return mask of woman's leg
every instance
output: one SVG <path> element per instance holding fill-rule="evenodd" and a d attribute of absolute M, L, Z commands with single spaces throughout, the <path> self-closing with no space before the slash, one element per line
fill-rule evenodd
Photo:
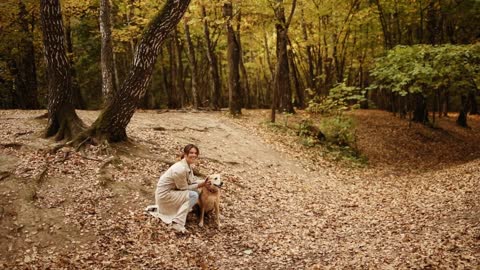
<path fill-rule="evenodd" d="M 198 192 L 194 191 L 189 191 L 189 209 L 190 209 L 198 202 L 199 196 Z"/>
<path fill-rule="evenodd" d="M 180 225 L 179 227 L 174 227 L 175 229 L 180 231 L 185 230 L 184 225 L 185 227 L 186 219 L 187 215 L 189 211 L 197 202 L 199 198 L 199 196 L 198 192 L 193 191 L 189 191 L 189 201 L 184 203 L 181 207 L 177 215 L 173 220 L 173 223 Z"/>

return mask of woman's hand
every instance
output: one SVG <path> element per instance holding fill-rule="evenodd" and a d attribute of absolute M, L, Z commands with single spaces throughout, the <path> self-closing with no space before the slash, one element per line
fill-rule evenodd
<path fill-rule="evenodd" d="M 199 184 L 198 186 L 199 188 L 204 187 L 208 187 L 212 184 L 211 183 L 208 177 L 207 177 L 204 182 Z"/>

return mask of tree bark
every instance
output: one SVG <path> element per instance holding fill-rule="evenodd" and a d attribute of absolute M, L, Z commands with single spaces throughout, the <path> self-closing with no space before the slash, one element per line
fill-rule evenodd
<path fill-rule="evenodd" d="M 102 81 L 102 93 L 104 102 L 110 97 L 115 90 L 115 86 L 114 81 L 115 80 L 114 71 L 112 34 L 111 27 L 111 9 L 110 0 L 100 0 L 100 14 L 99 19 L 101 38 L 101 59 Z"/>
<path fill-rule="evenodd" d="M 277 6 L 276 4 L 275 10 L 276 24 L 275 24 L 277 35 L 277 61 L 275 73 L 275 87 L 280 99 L 279 108 L 282 112 L 294 113 L 292 101 L 292 93 L 290 83 L 290 77 L 288 55 L 288 50 L 287 46 L 288 42 L 288 30 L 289 24 L 286 19 L 283 4 L 283 0 L 276 0 Z M 292 11 L 296 8 L 293 4 Z M 289 21 L 290 23 L 291 16 L 290 15 Z"/>
<path fill-rule="evenodd" d="M 220 77 L 218 69 L 217 56 L 216 56 L 214 47 L 211 40 L 210 33 L 206 11 L 205 6 L 202 6 L 201 13 L 202 11 L 202 16 L 204 24 L 204 32 L 207 48 L 207 55 L 209 63 L 209 70 L 212 82 L 211 102 L 210 105 L 213 110 L 219 110 L 220 108 L 221 90 L 221 86 Z"/>
<path fill-rule="evenodd" d="M 239 44 L 232 26 L 233 7 L 231 2 L 225 2 L 223 8 L 223 14 L 226 21 L 227 34 L 228 46 L 227 52 L 228 66 L 228 74 L 229 96 L 229 110 L 231 115 L 236 115 L 241 114 L 241 97 L 240 76 L 239 71 L 240 53 L 240 49 Z"/>
<path fill-rule="evenodd" d="M 191 0 L 168 0 L 160 11 L 152 20 L 143 35 L 138 45 L 135 55 L 131 70 L 119 91 L 115 92 L 112 99 L 108 100 L 105 108 L 92 126 L 77 139 L 83 141 L 84 138 L 100 139 L 101 140 L 105 139 L 110 142 L 117 142 L 127 140 L 126 128 L 132 117 L 139 102 L 143 97 L 149 84 L 155 63 L 160 50 L 161 45 L 168 35 L 176 26 L 185 12 Z"/>
<path fill-rule="evenodd" d="M 74 109 L 72 98 L 72 83 L 70 63 L 66 55 L 64 30 L 62 20 L 60 4 L 58 0 L 41 0 L 40 4 L 41 12 L 41 21 L 43 33 L 43 41 L 45 49 L 45 58 L 47 63 L 48 81 L 48 124 L 45 135 L 47 138 L 56 134 L 56 140 L 69 139 L 83 130 L 85 127 L 83 123 L 77 115 Z"/>

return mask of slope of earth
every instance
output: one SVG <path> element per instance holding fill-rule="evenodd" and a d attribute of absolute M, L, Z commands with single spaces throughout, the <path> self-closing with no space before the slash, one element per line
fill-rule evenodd
<path fill-rule="evenodd" d="M 33 119 L 42 111 L 1 111 L 0 184 L 0 266 L 7 269 L 51 268 L 200 269 L 247 269 L 410 268 L 458 268 L 473 269 L 479 267 L 480 213 L 478 159 L 471 159 L 462 164 L 420 173 L 376 173 L 380 168 L 353 169 L 319 158 L 312 159 L 313 150 L 297 145 L 292 138 L 272 132 L 262 124 L 265 118 L 259 117 L 263 112 L 249 111 L 241 119 L 231 119 L 220 113 L 140 112 L 135 114 L 127 130 L 133 142 L 111 147 L 103 145 L 88 148 L 81 152 L 65 147 L 56 152 L 49 151 L 56 145 L 52 141 L 38 138 L 45 121 Z M 216 228 L 212 218 L 206 219 L 206 228 L 199 228 L 197 218 L 192 213 L 187 222 L 188 235 L 178 236 L 167 226 L 143 212 L 145 206 L 153 203 L 153 194 L 157 178 L 175 159 L 183 145 L 193 142 L 200 147 L 201 159 L 198 167 L 203 174 L 222 172 L 225 181 L 221 209 L 222 228 Z M 90 123 L 96 118 L 97 112 L 79 111 L 81 118 Z"/>

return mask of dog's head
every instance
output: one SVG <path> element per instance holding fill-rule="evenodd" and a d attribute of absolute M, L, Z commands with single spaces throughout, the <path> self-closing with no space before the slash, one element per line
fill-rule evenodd
<path fill-rule="evenodd" d="M 221 188 L 223 186 L 223 182 L 221 180 L 221 175 L 219 174 L 213 174 L 208 177 L 211 182 L 212 185 L 218 188 Z"/>

